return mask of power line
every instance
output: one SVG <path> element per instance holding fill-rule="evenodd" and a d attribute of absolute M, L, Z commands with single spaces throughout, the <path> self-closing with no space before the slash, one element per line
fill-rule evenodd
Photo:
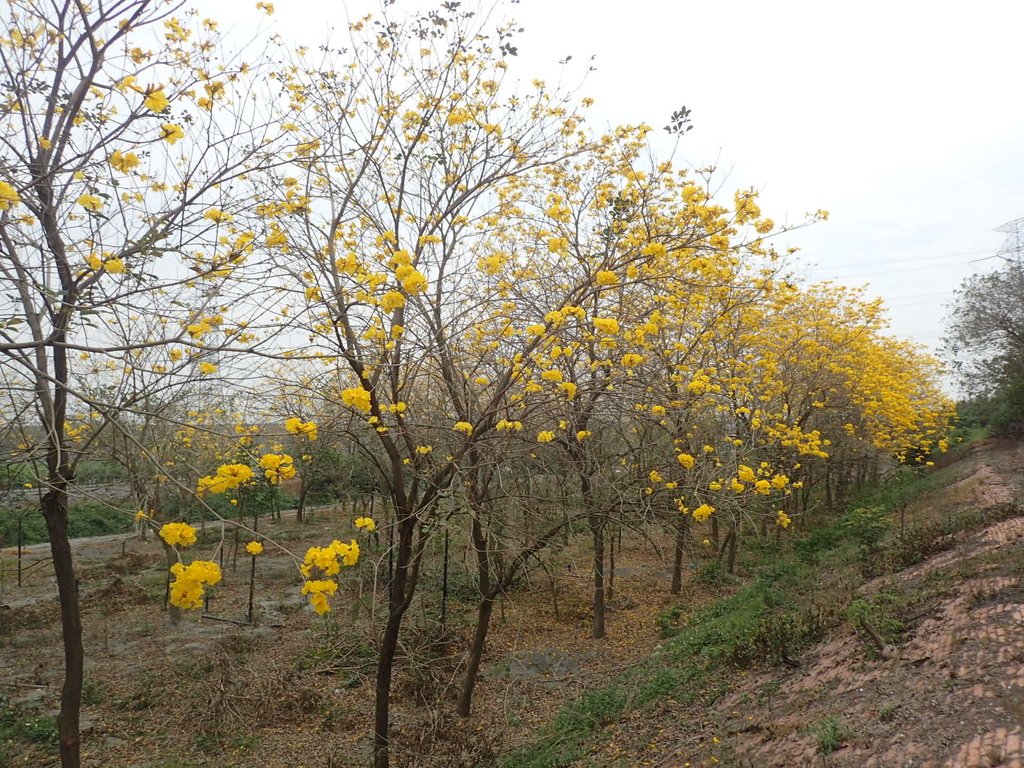
<path fill-rule="evenodd" d="M 932 263 L 941 259 L 950 259 L 988 254 L 991 259 L 991 250 L 974 251 L 926 256 L 896 261 L 887 259 L 870 262 L 863 262 L 849 263 L 832 266 L 822 265 L 808 266 L 807 270 L 842 269 L 859 269 L 864 267 L 879 266 L 885 265 L 898 267 L 906 265 Z"/>

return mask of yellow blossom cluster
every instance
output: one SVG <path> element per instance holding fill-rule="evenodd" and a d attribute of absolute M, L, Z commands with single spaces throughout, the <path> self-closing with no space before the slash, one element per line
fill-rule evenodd
<path fill-rule="evenodd" d="M 287 454 L 273 453 L 269 453 L 264 455 L 260 458 L 259 465 L 264 471 L 264 475 L 273 486 L 285 480 L 295 477 L 296 473 L 293 457 Z"/>
<path fill-rule="evenodd" d="M 211 587 L 220 582 L 222 576 L 219 564 L 209 561 L 197 560 L 187 565 L 176 563 L 171 566 L 170 573 L 175 577 L 170 586 L 170 594 L 169 599 L 171 604 L 181 609 L 193 609 L 202 607 L 206 587 Z"/>
<path fill-rule="evenodd" d="M 330 580 L 306 580 L 301 590 L 301 595 L 308 595 L 310 604 L 318 615 L 323 615 L 330 611 L 329 597 L 336 593 L 338 586 L 337 582 Z"/>
<path fill-rule="evenodd" d="M 346 543 L 334 539 L 327 547 L 312 547 L 307 550 L 303 563 L 300 567 L 303 576 L 309 578 L 312 573 L 313 568 L 318 568 L 325 576 L 332 576 L 338 574 L 343 566 L 354 566 L 358 561 L 360 554 L 359 544 L 354 540 Z"/>
<path fill-rule="evenodd" d="M 254 475 L 252 469 L 246 464 L 233 463 L 219 466 L 215 475 L 201 477 L 198 482 L 197 491 L 199 495 L 207 493 L 220 493 L 237 488 L 242 485 L 251 481 Z"/>
<path fill-rule="evenodd" d="M 159 536 L 170 546 L 174 546 L 187 547 L 195 544 L 197 540 L 196 529 L 186 523 L 173 522 L 164 524 L 160 529 Z"/>
<path fill-rule="evenodd" d="M 692 517 L 698 522 L 704 522 L 715 512 L 715 508 L 705 503 L 703 503 L 691 511 Z"/>
<path fill-rule="evenodd" d="M 298 417 L 292 417 L 287 419 L 284 423 L 285 428 L 288 433 L 305 437 L 311 441 L 317 440 L 318 434 L 316 421 L 304 421 Z"/>
<path fill-rule="evenodd" d="M 370 392 L 361 387 L 343 389 L 341 393 L 343 403 L 347 406 L 363 412 L 368 413 L 371 409 L 371 397 Z"/>
<path fill-rule="evenodd" d="M 20 196 L 16 188 L 6 181 L 0 181 L 0 210 L 4 211 L 12 209 L 11 207 L 21 202 Z"/>
<path fill-rule="evenodd" d="M 335 540 L 325 547 L 312 547 L 308 549 L 300 568 L 304 581 L 301 593 L 310 597 L 310 603 L 318 614 L 323 615 L 330 610 L 328 597 L 336 593 L 338 586 L 334 579 L 311 579 L 314 569 L 319 570 L 323 575 L 328 577 L 337 575 L 343 566 L 348 567 L 356 565 L 360 554 L 359 546 L 354 539 L 347 543 Z M 368 518 L 358 518 L 365 523 L 359 527 L 371 530 L 373 521 Z M 364 521 L 369 520 L 369 524 Z"/>

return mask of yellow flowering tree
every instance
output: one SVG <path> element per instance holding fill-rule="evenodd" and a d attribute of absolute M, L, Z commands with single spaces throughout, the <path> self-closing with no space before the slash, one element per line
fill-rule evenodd
<path fill-rule="evenodd" d="M 529 257 L 497 269 L 483 259 L 481 266 L 498 296 L 514 297 L 517 315 L 525 319 L 527 334 L 539 342 L 516 362 L 522 378 L 512 402 L 534 416 L 537 444 L 552 444 L 565 452 L 568 468 L 578 479 L 580 504 L 586 509 L 593 547 L 593 636 L 603 637 L 606 578 L 605 525 L 623 497 L 648 491 L 648 474 L 676 461 L 683 448 L 662 442 L 662 457 L 651 457 L 651 445 L 638 446 L 631 414 L 649 409 L 661 419 L 673 408 L 679 430 L 692 418 L 684 398 L 670 391 L 714 351 L 715 335 L 729 329 L 723 320 L 765 294 L 778 259 L 764 239 L 778 231 L 773 222 L 761 215 L 752 193 L 737 196 L 732 206 L 719 205 L 709 194 L 710 181 L 675 170 L 671 163 L 647 163 L 647 127 L 622 128 L 596 142 L 593 153 L 549 168 L 532 180 L 536 187 L 521 194 L 520 206 L 530 208 Z M 508 231 L 503 247 L 524 252 L 523 234 Z M 490 329 L 492 344 L 502 347 L 500 322 Z M 644 468 L 639 465 L 641 446 L 652 464 Z M 665 479 L 666 491 L 678 488 L 680 479 Z M 538 410 L 537 400 L 545 398 L 548 405 Z"/>
<path fill-rule="evenodd" d="M 540 87 L 527 104 L 503 83 L 506 63 L 494 40 L 506 38 L 508 28 L 489 38 L 470 15 L 452 7 L 441 12 L 445 25 L 427 17 L 354 23 L 351 65 L 317 68 L 301 55 L 276 77 L 286 97 L 301 108 L 288 128 L 298 142 L 277 183 L 265 191 L 259 211 L 265 216 L 265 244 L 279 268 L 291 276 L 291 296 L 279 313 L 300 318 L 309 339 L 301 354 L 337 368 L 335 397 L 356 419 L 358 439 L 373 457 L 395 514 L 390 529 L 394 561 L 376 680 L 375 766 L 389 765 L 389 690 L 402 621 L 416 591 L 425 542 L 436 528 L 428 524 L 471 447 L 493 430 L 501 394 L 514 376 L 508 363 L 494 381 L 497 390 L 479 399 L 468 393 L 463 362 L 453 346 L 485 307 L 463 314 L 474 287 L 478 259 L 495 255 L 481 243 L 481 233 L 515 212 L 514 192 L 522 176 L 586 148 L 574 127 L 580 116 L 560 95 Z"/>
<path fill-rule="evenodd" d="M 113 415 L 141 405 L 143 391 L 213 374 L 220 365 L 217 349 L 252 344 L 228 308 L 227 279 L 246 261 L 252 238 L 232 221 L 233 184 L 273 156 L 280 137 L 243 101 L 255 75 L 240 59 L 220 57 L 216 23 L 173 17 L 173 4 L 148 0 L 94 4 L 14 0 L 4 5 L 1 65 L 5 84 L 0 121 L 5 138 L 0 155 L 0 278 L 4 282 L 0 310 L 3 377 L 26 405 L 21 419 L 37 413 L 42 440 L 32 458 L 44 465 L 42 499 L 60 596 L 66 674 L 59 718 L 62 765 L 72 768 L 81 762 L 78 728 L 82 673 L 81 625 L 67 530 L 68 488 L 89 441 L 76 446 L 67 438 L 68 414 L 81 409 L 97 413 L 96 432 L 115 426 Z M 99 366 L 116 380 L 133 379 L 131 393 L 117 385 L 110 399 L 91 400 L 80 385 L 91 366 Z M 257 298 L 238 308 L 253 310 Z"/>

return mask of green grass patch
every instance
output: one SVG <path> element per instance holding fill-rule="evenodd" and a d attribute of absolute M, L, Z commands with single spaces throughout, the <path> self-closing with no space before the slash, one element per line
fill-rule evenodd
<path fill-rule="evenodd" d="M 933 470 L 915 467 L 902 467 L 884 481 L 866 486 L 852 497 L 848 505 L 850 509 L 873 507 L 881 507 L 890 513 L 926 493 L 947 486 L 950 482 L 950 472 L 948 468 Z"/>
<path fill-rule="evenodd" d="M 47 750 L 55 750 L 60 742 L 56 717 L 42 714 L 38 710 L 15 706 L 3 698 L 0 698 L 0 760 L 12 759 L 20 750 L 18 744 L 32 744 Z"/>
<path fill-rule="evenodd" d="M 75 465 L 75 480 L 77 484 L 86 485 L 95 485 L 127 480 L 128 472 L 124 466 L 115 461 L 91 459 L 84 459 Z"/>
<path fill-rule="evenodd" d="M 131 527 L 133 516 L 126 511 L 95 503 L 77 504 L 69 510 L 68 533 L 71 538 L 103 535 L 127 532 Z M 49 540 L 46 523 L 40 510 L 0 510 L 0 546 L 16 546 L 18 538 L 18 518 L 21 517 L 22 543 L 27 545 L 45 542 Z"/>

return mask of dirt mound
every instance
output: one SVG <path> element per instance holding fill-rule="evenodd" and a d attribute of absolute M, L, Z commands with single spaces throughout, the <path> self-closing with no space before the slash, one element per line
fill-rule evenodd
<path fill-rule="evenodd" d="M 1024 517 L 1016 516 L 958 535 L 950 548 L 903 572 L 869 582 L 861 591 L 865 597 L 883 597 L 893 608 L 894 656 L 881 659 L 877 649 L 849 624 L 800 660 L 800 668 L 784 672 L 774 668 L 748 676 L 715 708 L 723 726 L 713 746 L 682 753 L 677 750 L 662 766 L 726 764 L 752 768 L 780 768 L 801 765 L 825 765 L 839 768 L 1024 768 Z M 983 442 L 965 454 L 957 481 L 913 504 L 917 522 L 956 511 L 983 510 L 1021 498 L 1022 447 L 1016 442 L 1003 439 Z"/>

